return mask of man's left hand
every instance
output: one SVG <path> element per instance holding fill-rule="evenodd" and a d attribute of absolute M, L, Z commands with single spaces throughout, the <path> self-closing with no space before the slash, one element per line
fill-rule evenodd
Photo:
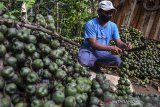
<path fill-rule="evenodd" d="M 125 44 L 126 49 L 132 49 L 132 45 L 130 42 L 128 43 Z"/>

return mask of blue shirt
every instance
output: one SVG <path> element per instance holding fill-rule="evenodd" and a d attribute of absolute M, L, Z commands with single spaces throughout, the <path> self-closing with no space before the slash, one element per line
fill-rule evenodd
<path fill-rule="evenodd" d="M 109 45 L 111 40 L 114 39 L 118 39 L 120 38 L 118 29 L 117 25 L 113 22 L 109 21 L 105 26 L 101 26 L 98 21 L 98 18 L 95 18 L 89 21 L 85 24 L 85 29 L 84 33 L 85 37 L 84 43 L 82 47 L 83 48 L 91 50 L 93 50 L 90 45 L 87 39 L 88 38 L 97 38 L 97 41 L 96 42 L 100 44 L 108 46 Z"/>

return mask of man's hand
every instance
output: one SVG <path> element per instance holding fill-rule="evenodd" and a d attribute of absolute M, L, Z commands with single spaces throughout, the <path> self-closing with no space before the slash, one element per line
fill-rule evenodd
<path fill-rule="evenodd" d="M 122 53 L 122 51 L 119 47 L 115 46 L 109 46 L 109 50 L 110 50 L 112 54 L 117 54 L 115 55 L 120 54 Z"/>
<path fill-rule="evenodd" d="M 128 43 L 125 43 L 124 46 L 126 49 L 132 49 L 132 45 L 129 41 Z"/>
<path fill-rule="evenodd" d="M 118 47 L 120 47 L 122 49 L 131 49 L 132 47 L 131 43 L 130 42 L 126 43 L 125 44 L 122 40 L 121 42 L 121 39 L 116 39 L 118 40 L 115 40 L 118 45 Z"/>

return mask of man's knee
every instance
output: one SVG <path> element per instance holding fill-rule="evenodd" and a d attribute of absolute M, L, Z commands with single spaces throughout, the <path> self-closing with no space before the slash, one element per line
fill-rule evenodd
<path fill-rule="evenodd" d="M 118 66 L 120 66 L 122 61 L 120 57 L 118 56 L 116 56 L 115 59 L 115 64 Z"/>
<path fill-rule="evenodd" d="M 94 66 L 95 60 L 96 62 L 96 57 L 94 56 L 92 52 L 85 49 L 81 50 L 80 50 L 78 57 L 78 59 L 79 63 L 83 66 L 87 66 L 90 67 Z"/>

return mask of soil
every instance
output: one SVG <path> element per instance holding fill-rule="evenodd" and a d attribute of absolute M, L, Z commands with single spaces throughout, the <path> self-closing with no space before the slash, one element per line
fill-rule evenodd
<path fill-rule="evenodd" d="M 139 93 L 148 94 L 155 94 L 160 95 L 160 92 L 157 91 L 159 90 L 154 87 L 150 86 L 145 87 L 137 85 L 133 85 L 133 90 L 134 88 L 135 92 Z"/>

